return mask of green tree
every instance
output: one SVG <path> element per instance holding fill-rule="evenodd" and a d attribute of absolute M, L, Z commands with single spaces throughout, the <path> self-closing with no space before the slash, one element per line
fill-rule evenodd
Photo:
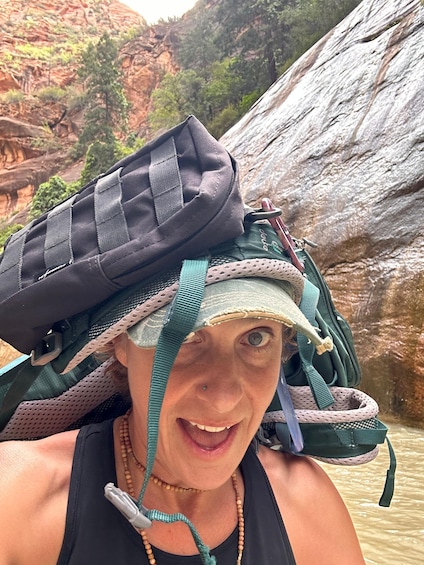
<path fill-rule="evenodd" d="M 86 106 L 84 116 L 84 127 L 75 146 L 75 157 L 81 157 L 92 142 L 99 141 L 113 145 L 115 138 L 115 133 L 124 133 L 126 129 L 129 104 L 125 96 L 121 80 L 122 76 L 118 61 L 118 50 L 115 42 L 105 32 L 96 44 L 90 43 L 81 56 L 81 65 L 78 70 L 78 76 L 84 83 L 86 90 Z"/>
<path fill-rule="evenodd" d="M 285 7 L 278 15 L 279 22 L 284 21 L 290 30 L 290 35 L 291 57 L 296 58 L 301 55 L 343 19 L 359 4 L 361 0 L 297 0 L 293 5 Z"/>
<path fill-rule="evenodd" d="M 55 175 L 46 182 L 41 184 L 40 185 L 32 200 L 29 215 L 30 220 L 35 219 L 58 204 L 77 191 L 79 187 L 78 183 L 67 184 L 60 176 Z"/>
<path fill-rule="evenodd" d="M 83 186 L 103 172 L 109 169 L 117 160 L 115 157 L 115 143 L 107 143 L 99 141 L 95 141 L 87 148 L 85 163 L 80 176 L 80 184 Z"/>
<path fill-rule="evenodd" d="M 213 136 L 218 139 L 231 127 L 237 122 L 240 117 L 240 110 L 231 105 L 229 105 L 216 115 L 208 124 L 208 129 Z"/>
<path fill-rule="evenodd" d="M 138 149 L 143 145 L 143 140 L 133 135 L 129 137 L 125 145 L 116 140 L 114 143 L 107 143 L 99 141 L 93 142 L 87 149 L 85 164 L 80 176 L 79 183 L 81 187 L 106 171 L 119 160 L 129 155 Z"/>
<path fill-rule="evenodd" d="M 176 52 L 178 62 L 183 69 L 192 69 L 205 78 L 208 69 L 212 64 L 218 61 L 222 58 L 223 52 L 215 38 L 216 32 L 214 31 L 217 26 L 214 22 L 209 9 L 205 9 L 205 0 L 196 3 L 196 10 L 193 16 L 190 20 L 191 26 L 178 46 Z"/>
<path fill-rule="evenodd" d="M 182 120 L 189 114 L 195 114 L 216 136 L 220 135 L 236 122 L 240 115 L 241 102 L 244 95 L 243 82 L 237 74 L 233 72 L 234 59 L 225 59 L 220 62 L 215 62 L 205 69 L 206 78 L 192 69 L 181 71 L 175 75 L 167 74 L 159 87 L 153 92 L 152 99 L 154 109 L 149 116 L 149 122 L 153 132 L 157 133 L 161 128 L 168 128 Z"/>
<path fill-rule="evenodd" d="M 153 111 L 149 115 L 149 123 L 153 131 L 156 132 L 163 128 L 168 128 L 183 120 L 188 114 L 194 114 L 202 121 L 206 121 L 207 117 L 207 109 L 204 100 L 203 93 L 205 84 L 205 80 L 194 70 L 183 70 L 174 75 L 166 74 L 160 86 L 152 94 Z"/>
<path fill-rule="evenodd" d="M 285 40 L 287 31 L 277 16 L 283 7 L 295 1 L 283 0 L 224 0 L 217 9 L 217 16 L 222 23 L 217 40 L 225 47 L 226 55 L 231 56 L 235 53 L 239 53 L 242 59 L 249 62 L 249 74 L 254 73 L 256 84 L 262 85 L 266 88 L 276 80 L 278 76 L 277 66 Z"/>
<path fill-rule="evenodd" d="M 282 69 L 298 57 L 339 22 L 359 4 L 361 0 L 221 0 L 214 16 L 221 24 L 215 40 L 221 45 L 226 56 L 231 57 L 237 54 L 239 61 L 239 76 L 251 77 L 257 86 L 248 88 L 245 92 L 258 88 L 264 90 L 277 79 Z"/>
<path fill-rule="evenodd" d="M 208 69 L 208 79 L 205 83 L 203 89 L 203 98 L 204 102 L 207 106 L 209 119 L 213 119 L 221 110 L 230 105 L 237 105 L 242 97 L 241 80 L 233 71 L 233 59 L 227 58 L 220 62 L 214 62 Z"/>
<path fill-rule="evenodd" d="M 5 244 L 9 237 L 24 227 L 20 224 L 4 225 L 3 222 L 1 226 L 0 224 L 0 253 L 4 252 L 3 251 L 3 248 Z"/>
<path fill-rule="evenodd" d="M 278 77 L 298 57 L 347 15 L 362 0 L 222 0 L 212 6 L 204 1 L 199 2 L 193 25 L 177 46 L 178 61 L 183 69 L 174 76 L 166 75 L 160 86 L 153 94 L 153 111 L 148 118 L 154 132 L 171 126 L 193 112 L 216 136 L 220 135 L 248 110 L 250 106 Z"/>

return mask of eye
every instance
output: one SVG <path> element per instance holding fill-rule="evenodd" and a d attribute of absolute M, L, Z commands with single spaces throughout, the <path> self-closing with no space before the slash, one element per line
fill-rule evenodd
<path fill-rule="evenodd" d="M 262 347 L 268 344 L 271 338 L 270 331 L 263 329 L 255 329 L 247 334 L 246 339 L 248 344 L 253 347 Z"/>

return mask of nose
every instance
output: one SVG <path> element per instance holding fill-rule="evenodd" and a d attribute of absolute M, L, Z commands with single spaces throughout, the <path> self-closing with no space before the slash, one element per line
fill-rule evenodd
<path fill-rule="evenodd" d="M 243 388 L 241 375 L 236 363 L 232 360 L 226 360 L 221 359 L 220 362 L 212 364 L 210 370 L 203 374 L 199 380 L 197 388 L 197 397 L 208 405 L 208 410 L 213 410 L 220 414 L 230 413 L 241 401 L 243 394 Z"/>

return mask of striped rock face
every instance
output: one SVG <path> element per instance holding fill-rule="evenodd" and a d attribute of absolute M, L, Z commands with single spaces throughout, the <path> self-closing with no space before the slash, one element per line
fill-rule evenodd
<path fill-rule="evenodd" d="M 424 337 L 422 325 L 424 314 L 424 247 L 422 226 L 424 167 L 422 156 L 424 87 L 422 60 L 424 52 L 424 7 L 420 1 L 365 1 L 343 21 L 292 66 L 221 140 L 239 162 L 242 191 L 248 204 L 267 196 L 283 209 L 283 216 L 293 235 L 313 240 L 320 246 L 312 253 L 329 284 L 338 307 L 351 323 L 363 371 L 363 388 L 379 402 L 382 412 L 390 411 L 410 422 L 424 422 Z"/>

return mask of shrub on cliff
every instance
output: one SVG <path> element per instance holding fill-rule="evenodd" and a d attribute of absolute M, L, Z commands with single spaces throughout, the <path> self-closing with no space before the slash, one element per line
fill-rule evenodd
<path fill-rule="evenodd" d="M 11 225 L 6 225 L 0 226 L 0 253 L 2 253 L 4 245 L 8 238 L 12 235 L 24 227 L 20 224 L 13 224 Z"/>
<path fill-rule="evenodd" d="M 53 102 L 57 102 L 64 99 L 66 95 L 66 91 L 58 86 L 48 86 L 39 90 L 36 94 L 37 98 L 42 102 L 47 103 Z"/>
<path fill-rule="evenodd" d="M 79 183 L 81 187 L 90 181 L 106 171 L 115 163 L 121 159 L 135 151 L 143 145 L 143 140 L 132 135 L 125 145 L 117 141 L 113 141 L 110 143 L 96 141 L 89 146 L 86 155 L 85 164 L 80 176 Z"/>
<path fill-rule="evenodd" d="M 66 183 L 60 176 L 55 175 L 46 182 L 41 184 L 40 185 L 32 201 L 29 216 L 30 220 L 37 218 L 42 214 L 61 202 L 78 190 L 80 184 L 76 183 Z"/>

